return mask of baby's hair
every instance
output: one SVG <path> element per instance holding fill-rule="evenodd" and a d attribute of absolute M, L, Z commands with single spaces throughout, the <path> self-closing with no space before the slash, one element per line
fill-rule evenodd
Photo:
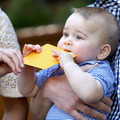
<path fill-rule="evenodd" d="M 118 22 L 115 17 L 115 16 L 111 14 L 111 13 L 104 9 L 95 7 L 84 7 L 80 8 L 73 8 L 73 13 L 76 13 L 82 15 L 85 20 L 87 24 L 88 21 L 91 25 L 92 22 L 94 26 L 94 28 L 96 28 L 94 32 L 99 33 L 100 40 L 101 40 L 103 44 L 107 43 L 108 44 L 111 46 L 111 52 L 109 56 L 109 57 L 113 55 L 115 52 L 118 46 L 119 40 L 119 26 Z"/>

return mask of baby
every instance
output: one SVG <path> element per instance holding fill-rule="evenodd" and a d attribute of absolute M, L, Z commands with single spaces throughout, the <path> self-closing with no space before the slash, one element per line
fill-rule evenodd
<path fill-rule="evenodd" d="M 114 16 L 110 13 L 103 9 L 97 8 L 84 7 L 82 8 L 74 9 L 74 11 L 67 20 L 64 27 L 63 31 L 63 35 L 56 46 L 70 52 L 69 53 L 57 51 L 53 49 L 52 51 L 54 52 L 53 57 L 59 58 L 60 63 L 47 69 L 44 69 L 36 73 L 34 67 L 29 66 L 25 66 L 19 76 L 18 84 L 20 92 L 25 96 L 33 97 L 37 94 L 39 90 L 48 78 L 65 74 L 71 87 L 76 94 L 80 97 L 80 99 L 87 103 L 92 103 L 97 102 L 105 96 L 111 97 L 114 89 L 114 81 L 115 79 L 109 63 L 107 60 L 111 58 L 114 54 L 117 48 L 119 40 L 119 28 L 118 23 Z M 62 111 L 54 105 L 50 109 L 47 115 L 46 120 L 63 120 L 67 119 L 74 120 L 74 118 L 66 113 Z M 42 48 L 38 45 L 31 45 L 29 44 L 24 46 L 23 53 L 25 55 L 30 53 L 33 51 L 40 52 Z M 81 67 L 89 64 L 91 65 L 98 64 L 98 66 L 88 70 L 89 71 L 83 71 Z M 88 119 L 94 119 L 80 112 L 84 116 Z M 75 58 L 72 57 L 71 53 L 76 54 Z"/>

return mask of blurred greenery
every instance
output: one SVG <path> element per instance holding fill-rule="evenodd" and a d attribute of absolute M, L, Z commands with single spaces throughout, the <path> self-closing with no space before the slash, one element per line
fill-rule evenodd
<path fill-rule="evenodd" d="M 15 28 L 19 28 L 33 26 L 43 25 L 52 24 L 56 23 L 63 24 L 67 18 L 70 14 L 71 12 L 71 8 L 76 7 L 82 7 L 93 3 L 96 0 L 0 0 L 0 7 L 6 12 L 13 24 Z"/>

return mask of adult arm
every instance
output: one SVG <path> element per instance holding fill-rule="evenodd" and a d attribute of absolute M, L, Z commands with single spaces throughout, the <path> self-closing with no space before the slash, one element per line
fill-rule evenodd
<path fill-rule="evenodd" d="M 76 119 L 80 118 L 84 120 L 82 116 L 78 113 L 79 109 L 82 113 L 83 112 L 88 115 L 97 119 L 105 119 L 106 117 L 105 115 L 96 111 L 89 107 L 82 101 L 79 98 L 73 91 L 70 86 L 65 76 L 64 75 L 60 77 L 55 77 L 51 78 L 48 80 L 47 81 L 43 87 L 33 99 L 32 97 L 31 108 L 32 115 L 34 119 L 34 120 L 38 120 L 39 119 L 44 120 L 47 114 L 47 112 L 51 106 L 54 103 L 57 107 L 71 115 Z M 104 98 L 103 101 L 98 102 L 95 104 L 88 104 L 94 107 L 107 113 L 109 113 L 111 109 L 110 108 L 111 103 L 112 101 L 108 98 Z M 53 100 L 53 103 L 52 102 Z M 40 114 L 41 113 L 43 114 Z"/>
<path fill-rule="evenodd" d="M 70 53 L 62 52 L 64 51 L 59 51 L 52 49 L 54 50 L 52 50 L 59 59 L 61 68 L 64 70 L 66 76 L 68 81 L 69 81 L 69 83 L 73 90 L 80 99 L 87 103 L 94 103 L 98 101 L 102 98 L 104 93 L 103 88 L 103 87 L 100 81 L 95 79 L 96 78 L 91 75 L 91 74 L 86 71 L 82 70 L 82 67 L 78 66 L 78 64 L 76 64 L 71 54 Z"/>

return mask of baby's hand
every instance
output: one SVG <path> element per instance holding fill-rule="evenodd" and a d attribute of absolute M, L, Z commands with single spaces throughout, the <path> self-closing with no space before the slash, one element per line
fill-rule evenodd
<path fill-rule="evenodd" d="M 64 65 L 69 62 L 74 62 L 72 55 L 72 54 L 65 52 L 62 51 L 58 51 L 54 49 L 51 50 L 56 54 L 51 55 L 55 58 L 59 58 L 59 61 L 62 69 L 63 68 L 64 70 Z"/>
<path fill-rule="evenodd" d="M 23 50 L 23 56 L 25 56 L 31 53 L 31 52 L 35 52 L 39 53 L 41 50 L 41 46 L 37 44 L 38 45 L 26 44 L 25 43 Z"/>

